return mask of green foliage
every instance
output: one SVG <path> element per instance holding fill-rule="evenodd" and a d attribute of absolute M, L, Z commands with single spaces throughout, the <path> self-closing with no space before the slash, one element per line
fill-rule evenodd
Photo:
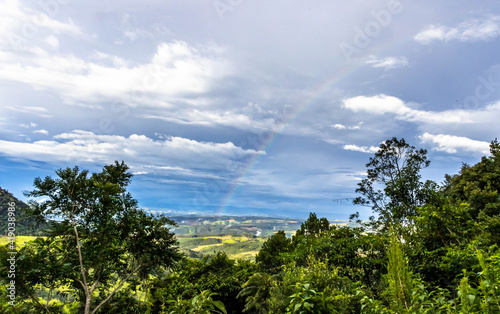
<path fill-rule="evenodd" d="M 136 276 L 143 278 L 160 267 L 168 267 L 181 257 L 176 248 L 177 242 L 174 235 L 165 226 L 175 224 L 163 215 L 152 216 L 137 208 L 137 203 L 126 190 L 132 176 L 124 162 L 105 166 L 101 172 L 90 175 L 87 170 L 80 171 L 78 167 L 56 170 L 57 178 L 47 177 L 43 180 L 37 177 L 34 182 L 35 189 L 25 195 L 32 197 L 45 197 L 46 201 L 39 203 L 31 200 L 30 205 L 33 213 L 44 219 L 52 219 L 47 240 L 38 240 L 19 254 L 19 269 L 27 273 L 36 272 L 26 279 L 31 287 L 25 290 L 33 297 L 35 293 L 29 289 L 35 289 L 41 285 L 50 289 L 52 285 L 70 285 L 80 303 L 82 311 L 86 313 L 94 312 L 106 303 L 127 282 Z M 47 263 L 50 267 L 32 267 L 41 263 Z M 29 260 L 31 264 L 23 265 L 23 260 Z M 99 294 L 99 298 L 94 298 L 94 293 Z"/>
<path fill-rule="evenodd" d="M 306 313 L 315 313 L 315 309 L 314 298 L 316 296 L 317 292 L 311 288 L 311 283 L 296 283 L 295 288 L 296 292 L 287 298 L 288 305 L 286 309 L 286 313 L 295 313 L 299 314 Z"/>
<path fill-rule="evenodd" d="M 207 290 L 217 294 L 212 297 L 217 301 L 221 301 L 225 306 L 228 313 L 242 313 L 245 303 L 243 299 L 237 297 L 241 290 L 241 286 L 254 274 L 256 269 L 255 264 L 247 261 L 235 261 L 231 259 L 224 252 L 218 252 L 215 256 L 205 256 L 202 260 L 184 260 L 174 267 L 172 271 L 154 280 L 151 291 L 152 307 L 153 312 L 159 312 L 163 306 L 167 312 L 171 309 L 172 301 L 183 300 L 190 300 L 203 291 Z"/>
<path fill-rule="evenodd" d="M 16 227 L 15 236 L 24 235 L 43 235 L 43 230 L 46 226 L 45 220 L 31 217 L 28 205 L 27 205 L 19 200 L 6 190 L 5 190 L 0 187 L 0 226 L 7 226 L 9 216 L 8 215 L 8 209 L 13 202 L 14 206 L 14 210 Z M 7 235 L 7 228 L 2 228 L 2 234 Z"/>
<path fill-rule="evenodd" d="M 382 276 L 385 271 L 386 258 L 385 241 L 384 237 L 378 234 L 372 233 L 365 233 L 364 228 L 355 228 L 344 226 L 341 227 L 333 225 L 319 233 L 314 233 L 310 235 L 298 234 L 293 237 L 293 251 L 286 256 L 289 260 L 293 260 L 298 265 L 306 266 L 308 258 L 313 257 L 337 268 L 341 276 L 346 276 L 353 281 L 360 281 L 364 284 L 369 285 L 372 290 L 377 290 Z M 328 222 L 325 217 L 321 219 Z"/>
<path fill-rule="evenodd" d="M 277 275 L 271 275 L 267 273 L 254 273 L 242 286 L 242 288 L 237 297 L 240 298 L 245 298 L 245 306 L 243 310 L 245 312 L 250 312 L 255 310 L 260 313 L 268 313 L 269 305 L 268 304 L 272 287 L 274 287 L 277 279 Z"/>
<path fill-rule="evenodd" d="M 475 224 L 474 228 L 469 231 L 470 236 L 474 236 L 476 240 L 487 246 L 500 243 L 500 145 L 497 140 L 491 142 L 490 148 L 491 156 L 482 158 L 480 162 L 473 166 L 463 165 L 458 175 L 451 176 L 447 176 L 447 181 L 442 193 L 452 201 L 458 204 L 464 203 L 468 205 L 467 214 Z"/>
<path fill-rule="evenodd" d="M 400 241 L 397 237 L 395 232 L 391 230 L 390 241 L 390 245 L 387 253 L 388 259 L 387 271 L 388 291 L 391 300 L 390 304 L 392 309 L 397 312 L 407 309 L 411 306 L 411 294 L 412 288 L 411 273 L 408 268 L 407 261 L 402 251 Z"/>
<path fill-rule="evenodd" d="M 201 314 L 220 313 L 227 314 L 224 304 L 220 301 L 215 301 L 211 298 L 218 294 L 213 293 L 208 290 L 204 290 L 199 293 L 189 300 L 184 300 L 180 298 L 176 300 L 171 300 L 167 301 L 172 305 L 169 312 L 163 312 L 161 313 L 178 314 Z"/>
<path fill-rule="evenodd" d="M 327 231 L 330 230 L 330 226 L 329 221 L 325 218 L 318 219 L 315 213 L 310 213 L 309 218 L 305 222 L 301 224 L 301 229 L 296 231 L 296 236 L 309 236 L 313 237 L 318 236 Z"/>
<path fill-rule="evenodd" d="M 284 231 L 279 231 L 272 236 L 263 244 L 261 249 L 256 257 L 256 261 L 260 268 L 266 271 L 271 273 L 275 273 L 280 271 L 282 265 L 286 264 L 288 260 L 284 253 L 289 253 L 292 249 L 292 243 L 291 239 L 287 237 Z"/>
<path fill-rule="evenodd" d="M 494 252 L 489 256 L 485 257 L 484 252 L 480 250 L 476 250 L 477 258 L 482 271 L 477 273 L 479 279 L 477 285 L 474 287 L 471 283 L 465 271 L 459 286 L 457 303 L 462 312 L 467 313 L 500 313 L 500 250 L 495 246 L 490 249 Z"/>
<path fill-rule="evenodd" d="M 286 312 L 295 313 L 354 313 L 359 311 L 359 302 L 360 298 L 354 293 L 359 285 L 345 277 L 339 276 L 337 269 L 328 265 L 311 257 L 308 261 L 306 265 L 301 267 L 295 264 L 290 264 L 285 267 L 282 276 L 282 280 L 276 281 L 275 287 L 271 288 L 271 293 L 269 302 L 271 313 L 282 313 Z"/>
<path fill-rule="evenodd" d="M 429 166 L 430 162 L 427 158 L 427 151 L 423 149 L 417 150 L 414 146 L 410 146 L 404 139 L 398 139 L 394 137 L 382 143 L 379 149 L 366 165 L 367 169 L 367 177 L 360 182 L 356 191 L 362 195 L 354 200 L 354 204 L 369 205 L 378 216 L 378 223 L 374 225 L 388 228 L 390 224 L 413 223 L 414 217 L 418 215 L 417 208 L 423 205 L 431 195 L 436 186 L 432 181 L 421 182 L 421 170 Z"/>
<path fill-rule="evenodd" d="M 355 202 L 372 206 L 378 218 L 357 228 L 336 226 L 312 213 L 291 239 L 283 230 L 274 234 L 261 245 L 258 239 L 202 237 L 182 238 L 184 248 L 209 253 L 223 244 L 226 251 L 198 259 L 180 258 L 174 234 L 165 226 L 173 225 L 173 221 L 161 215 L 154 217 L 137 208 L 137 202 L 126 192 L 131 176 L 123 163 L 105 166 L 102 172 L 91 174 L 78 168 L 58 170 L 58 178 L 35 179 L 35 189 L 29 196 L 47 198 L 43 203 L 31 202 L 31 209 L 39 221 L 50 220 L 49 236 L 28 243 L 17 250 L 16 265 L 19 275 L 16 279 L 16 292 L 19 300 L 15 307 L 4 307 L 8 299 L 4 289 L 0 291 L 0 312 L 33 313 L 49 312 L 60 313 L 102 312 L 139 313 L 432 313 L 500 313 L 500 205 L 500 145 L 496 140 L 491 143 L 491 155 L 472 166 L 464 165 L 458 175 L 448 176 L 442 188 L 431 182 L 421 182 L 420 170 L 429 165 L 425 150 L 418 150 L 404 141 L 394 138 L 384 142 L 368 165 L 368 177 L 360 183 L 357 191 L 363 195 Z M 229 259 L 228 254 L 260 249 L 255 262 Z M 8 272 L 7 249 L 0 246 L 0 277 L 5 286 Z M 255 230 L 256 223 L 264 223 L 272 230 L 274 222 L 268 220 L 258 221 L 252 218 L 240 222 L 240 230 Z M 209 220 L 199 225 L 211 232 L 227 223 Z"/>

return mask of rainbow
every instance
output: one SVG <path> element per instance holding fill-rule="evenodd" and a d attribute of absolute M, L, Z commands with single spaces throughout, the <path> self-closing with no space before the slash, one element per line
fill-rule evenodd
<path fill-rule="evenodd" d="M 303 99 L 297 103 L 284 119 L 284 121 L 270 137 L 264 141 L 263 141 L 258 150 L 267 152 L 271 147 L 272 145 L 295 119 L 303 113 L 317 100 L 333 86 L 346 78 L 356 71 L 364 62 L 358 61 L 359 62 L 352 61 L 352 64 L 348 64 L 330 78 L 326 80 L 315 88 L 311 96 Z M 260 154 L 255 154 L 247 163 L 242 173 L 232 184 L 217 210 L 217 214 L 221 215 L 227 213 L 227 207 L 231 204 L 232 200 L 239 190 L 240 182 L 248 175 L 258 162 L 262 155 Z"/>

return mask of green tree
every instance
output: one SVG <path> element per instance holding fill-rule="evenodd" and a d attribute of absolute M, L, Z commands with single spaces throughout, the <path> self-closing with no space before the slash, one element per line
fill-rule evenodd
<path fill-rule="evenodd" d="M 209 314 L 213 313 L 226 314 L 226 309 L 224 305 L 221 301 L 215 301 L 212 297 L 218 295 L 208 290 L 204 290 L 199 293 L 189 300 L 185 300 L 179 297 L 177 300 L 171 300 L 168 302 L 172 305 L 172 309 L 168 313 L 171 314 Z M 167 313 L 167 312 L 162 311 L 162 313 Z"/>
<path fill-rule="evenodd" d="M 296 232 L 296 236 L 320 236 L 321 234 L 330 230 L 330 223 L 325 217 L 318 219 L 316 214 L 311 212 L 308 218 L 305 222 L 301 224 L 301 228 Z"/>
<path fill-rule="evenodd" d="M 487 246 L 500 242 L 500 144 L 496 139 L 491 142 L 490 149 L 491 155 L 482 157 L 481 161 L 472 166 L 463 164 L 459 174 L 452 176 L 447 176 L 445 186 L 443 190 L 445 196 L 457 204 L 464 203 L 468 205 L 468 215 L 477 225 L 474 231 L 471 235 Z"/>
<path fill-rule="evenodd" d="M 167 312 L 174 309 L 173 304 L 179 300 L 190 301 L 202 291 L 209 291 L 217 294 L 212 297 L 217 301 L 221 301 L 225 306 L 227 313 L 241 313 L 245 305 L 245 300 L 241 298 L 237 298 L 242 286 L 255 271 L 256 269 L 255 263 L 241 260 L 236 261 L 229 258 L 225 252 L 218 252 L 213 256 L 205 256 L 202 260 L 186 259 L 180 262 L 169 272 L 155 278 L 151 290 L 151 295 L 150 300 L 152 304 L 152 312 L 156 313 L 161 311 L 162 307 L 165 307 Z"/>
<path fill-rule="evenodd" d="M 379 149 L 366 165 L 367 169 L 367 177 L 360 182 L 356 191 L 362 195 L 354 200 L 354 204 L 371 206 L 373 211 L 378 214 L 378 224 L 387 229 L 390 224 L 414 224 L 414 217 L 418 215 L 417 209 L 424 204 L 432 195 L 437 186 L 433 181 L 422 182 L 420 171 L 429 166 L 430 162 L 427 158 L 425 149 L 417 150 L 414 146 L 410 146 L 405 140 L 394 137 L 382 143 Z"/>
<path fill-rule="evenodd" d="M 270 291 L 272 287 L 277 275 L 271 275 L 267 273 L 256 273 L 250 277 L 247 282 L 242 285 L 242 289 L 237 297 L 240 298 L 245 298 L 246 303 L 245 305 L 244 312 L 251 312 L 254 310 L 260 313 L 268 313 L 269 307 L 268 300 L 270 296 Z"/>
<path fill-rule="evenodd" d="M 256 261 L 260 268 L 268 272 L 273 273 L 279 272 L 281 270 L 281 266 L 287 263 L 287 258 L 285 254 L 292 251 L 292 243 L 291 239 L 287 237 L 284 231 L 279 231 L 264 242 L 259 252 L 256 256 Z"/>
<path fill-rule="evenodd" d="M 34 191 L 25 194 L 29 197 L 44 198 L 42 202 L 30 201 L 32 212 L 47 220 L 50 220 L 49 241 L 40 241 L 32 254 L 41 254 L 50 249 L 46 246 L 57 242 L 57 251 L 50 251 L 58 254 L 57 260 L 63 261 L 64 271 L 59 274 L 59 280 L 68 282 L 77 293 L 77 297 L 81 304 L 81 311 L 85 313 L 94 313 L 113 297 L 125 284 L 135 277 L 144 277 L 159 267 L 167 267 L 182 257 L 177 251 L 178 242 L 167 227 L 176 223 L 162 215 L 153 216 L 139 209 L 136 201 L 126 189 L 130 183 L 132 175 L 128 171 L 128 166 L 124 162 L 104 166 L 102 172 L 90 174 L 87 170 L 81 170 L 77 167 L 56 170 L 57 178 L 34 179 Z M 40 280 L 45 277 L 39 275 Z"/>

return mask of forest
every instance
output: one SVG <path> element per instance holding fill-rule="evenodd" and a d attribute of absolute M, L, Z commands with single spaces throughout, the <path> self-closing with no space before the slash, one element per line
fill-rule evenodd
<path fill-rule="evenodd" d="M 491 141 L 490 154 L 473 165 L 463 164 L 459 172 L 445 177 L 442 183 L 422 179 L 422 170 L 430 165 L 426 150 L 413 147 L 403 139 L 393 138 L 382 143 L 366 165 L 366 176 L 358 184 L 354 204 L 370 207 L 374 215 L 364 221 L 357 212 L 351 215 L 352 224 L 338 226 L 312 212 L 291 237 L 281 230 L 266 238 L 254 260 L 232 259 L 223 251 L 193 259 L 180 252 L 175 230 L 176 223 L 168 217 L 143 211 L 127 189 L 133 177 L 124 161 L 104 166 L 101 172 L 91 173 L 76 166 L 56 171 L 55 177 L 35 178 L 32 191 L 25 193 L 31 200 L 26 208 L 8 199 L 7 204 L 17 205 L 16 222 L 21 234 L 44 235 L 22 245 L 16 241 L 14 260 L 10 243 L 0 247 L 1 313 L 454 313 L 500 313 L 500 142 Z M 7 224 L 7 213 L 2 206 L 2 227 Z"/>

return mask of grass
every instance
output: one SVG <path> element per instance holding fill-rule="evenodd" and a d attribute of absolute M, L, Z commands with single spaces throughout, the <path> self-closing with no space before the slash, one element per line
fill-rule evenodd
<path fill-rule="evenodd" d="M 178 240 L 182 251 L 186 251 L 190 250 L 201 253 L 205 255 L 211 255 L 218 251 L 222 251 L 228 254 L 229 257 L 233 259 L 249 259 L 253 260 L 260 249 L 266 238 L 251 238 L 243 236 L 234 236 L 230 235 L 216 236 L 209 235 L 211 236 L 199 237 L 179 237 Z M 20 249 L 28 242 L 35 240 L 38 237 L 32 236 L 16 236 L 16 248 Z M 0 246 L 8 244 L 9 237 L 0 237 Z"/>
<path fill-rule="evenodd" d="M 38 237 L 32 236 L 16 236 L 15 239 L 16 248 L 21 248 L 28 242 L 33 241 Z M 1 237 L 0 240 L 0 246 L 3 246 L 8 244 L 9 238 L 7 237 Z"/>
<path fill-rule="evenodd" d="M 185 251 L 189 250 L 201 253 L 205 255 L 211 255 L 218 251 L 224 251 L 231 259 L 240 259 L 253 260 L 260 249 L 263 243 L 267 239 L 263 238 L 254 238 L 242 236 L 236 236 L 229 235 L 215 236 L 209 235 L 211 236 L 197 237 L 182 237 L 178 238 L 181 250 Z"/>

